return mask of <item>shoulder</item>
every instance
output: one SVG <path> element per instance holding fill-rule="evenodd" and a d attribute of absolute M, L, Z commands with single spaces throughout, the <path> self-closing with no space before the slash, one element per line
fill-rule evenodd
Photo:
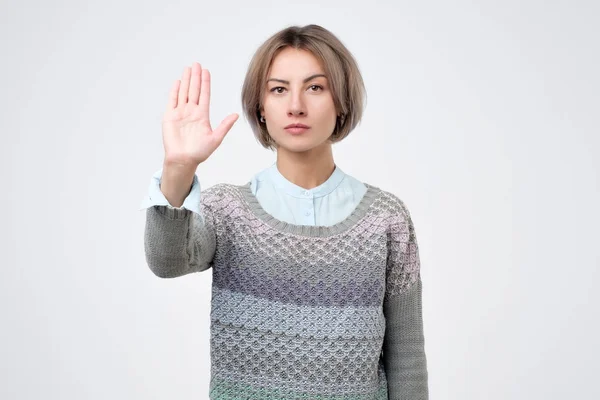
<path fill-rule="evenodd" d="M 213 185 L 202 190 L 202 193 L 204 193 L 208 195 L 223 194 L 228 194 L 235 191 L 235 189 L 239 186 L 229 183 L 218 183 Z"/>
<path fill-rule="evenodd" d="M 369 191 L 374 198 L 371 206 L 379 213 L 393 220 L 410 220 L 410 213 L 406 203 L 400 196 L 393 192 L 371 184 L 365 183 L 365 185 L 369 190 Z"/>
<path fill-rule="evenodd" d="M 242 191 L 243 187 L 249 185 L 237 185 L 229 183 L 219 183 L 202 190 L 201 195 L 201 200 L 204 205 L 214 208 L 222 208 L 233 202 L 243 201 L 243 196 Z"/>
<path fill-rule="evenodd" d="M 202 193 L 206 194 L 206 197 L 212 200 L 219 198 L 225 197 L 229 199 L 238 199 L 242 200 L 246 197 L 242 196 L 248 193 L 248 187 L 253 194 L 258 186 L 259 186 L 269 179 L 269 175 L 271 172 L 273 166 L 265 168 L 255 173 L 248 182 L 243 184 L 223 183 L 218 183 L 202 190 Z"/>
<path fill-rule="evenodd" d="M 406 204 L 401 197 L 390 191 L 380 187 L 360 180 L 348 174 L 345 174 L 344 184 L 348 190 L 355 194 L 366 195 L 370 197 L 371 207 L 379 213 L 391 216 L 408 216 L 409 214 Z"/>

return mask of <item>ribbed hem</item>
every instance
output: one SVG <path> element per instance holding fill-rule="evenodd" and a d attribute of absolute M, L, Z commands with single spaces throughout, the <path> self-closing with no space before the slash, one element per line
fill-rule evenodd
<path fill-rule="evenodd" d="M 359 220 L 365 216 L 369 208 L 381 190 L 373 185 L 365 184 L 367 189 L 359 203 L 348 217 L 341 221 L 331 226 L 316 226 L 292 224 L 278 219 L 274 217 L 262 208 L 257 198 L 252 192 L 250 182 L 242 186 L 237 186 L 253 214 L 273 228 L 277 230 L 302 236 L 321 237 L 326 237 L 342 233 L 355 225 Z"/>

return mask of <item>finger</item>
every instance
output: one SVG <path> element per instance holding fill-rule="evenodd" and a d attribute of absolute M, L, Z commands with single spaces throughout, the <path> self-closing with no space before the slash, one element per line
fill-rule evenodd
<path fill-rule="evenodd" d="M 188 92 L 190 83 L 191 67 L 185 67 L 182 77 L 181 83 L 179 88 L 178 99 L 178 106 L 183 106 L 187 103 L 188 99 Z"/>
<path fill-rule="evenodd" d="M 178 98 L 178 94 L 180 82 L 179 80 L 176 80 L 173 84 L 170 90 L 169 94 L 169 98 L 167 107 L 168 109 L 172 109 L 177 107 Z"/>
<path fill-rule="evenodd" d="M 225 135 L 229 132 L 235 122 L 238 120 L 239 116 L 238 114 L 234 113 L 225 118 L 217 128 L 212 133 L 216 135 L 216 139 L 220 143 L 223 139 Z"/>
<path fill-rule="evenodd" d="M 191 77 L 190 84 L 188 94 L 188 101 L 193 104 L 198 104 L 201 86 L 201 82 L 200 78 L 202 71 L 201 66 L 198 62 L 192 64 Z"/>
<path fill-rule="evenodd" d="M 210 97 L 211 84 L 210 82 L 211 78 L 209 70 L 203 69 L 201 72 L 201 88 L 199 101 L 200 111 L 207 119 L 209 115 Z"/>

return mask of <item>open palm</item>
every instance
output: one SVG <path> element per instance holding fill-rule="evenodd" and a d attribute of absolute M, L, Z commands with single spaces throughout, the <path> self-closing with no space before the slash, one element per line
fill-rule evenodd
<path fill-rule="evenodd" d="M 226 117 L 216 129 L 212 129 L 209 118 L 210 92 L 210 72 L 206 69 L 202 69 L 200 63 L 193 63 L 191 68 L 186 66 L 181 80 L 177 80 L 173 85 L 169 95 L 169 102 L 163 118 L 162 127 L 166 163 L 190 166 L 194 167 L 206 160 L 216 149 L 238 118 L 238 114 L 232 114 Z"/>

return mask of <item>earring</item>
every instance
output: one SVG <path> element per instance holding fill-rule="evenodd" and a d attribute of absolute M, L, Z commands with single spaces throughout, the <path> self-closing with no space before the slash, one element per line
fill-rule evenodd
<path fill-rule="evenodd" d="M 264 116 L 261 115 L 260 120 L 261 123 L 265 123 L 265 119 Z"/>

